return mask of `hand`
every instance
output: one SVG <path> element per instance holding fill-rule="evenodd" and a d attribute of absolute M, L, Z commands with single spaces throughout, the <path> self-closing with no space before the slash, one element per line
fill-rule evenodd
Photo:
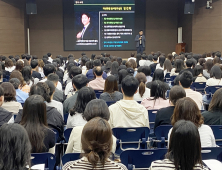
<path fill-rule="evenodd" d="M 82 35 L 81 32 L 79 32 L 76 37 L 77 37 L 77 39 L 81 38 Z"/>
<path fill-rule="evenodd" d="M 139 40 L 143 39 L 141 38 L 140 36 Z"/>

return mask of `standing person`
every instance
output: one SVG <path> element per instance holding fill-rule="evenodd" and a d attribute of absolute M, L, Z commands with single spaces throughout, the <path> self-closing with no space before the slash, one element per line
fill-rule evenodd
<path fill-rule="evenodd" d="M 144 35 L 143 34 L 143 30 L 140 30 L 138 35 L 137 35 L 135 39 L 137 51 L 137 53 L 143 54 L 144 48 L 145 48 L 145 44 L 146 40 Z"/>

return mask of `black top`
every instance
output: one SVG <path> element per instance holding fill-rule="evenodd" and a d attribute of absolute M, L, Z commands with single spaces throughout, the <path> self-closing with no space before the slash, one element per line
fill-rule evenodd
<path fill-rule="evenodd" d="M 12 118 L 13 114 L 10 112 L 1 107 L 0 108 L 0 126 L 1 126 L 6 123 L 8 123 L 11 118 Z"/>
<path fill-rule="evenodd" d="M 45 128 L 44 131 L 45 135 L 44 142 L 45 148 L 42 149 L 41 153 L 46 152 L 48 152 L 51 147 L 52 149 L 55 145 L 55 133 L 51 130 L 49 128 Z M 32 148 L 32 153 L 36 153 L 36 152 L 35 148 Z"/>
<path fill-rule="evenodd" d="M 38 78 L 40 81 L 42 79 L 41 74 L 35 71 L 32 72 L 32 77 L 34 78 Z"/>
<path fill-rule="evenodd" d="M 170 107 L 163 108 L 157 111 L 157 113 L 155 121 L 154 129 L 157 127 L 161 125 L 171 125 L 171 118 L 173 114 L 175 106 L 168 106 Z"/>
<path fill-rule="evenodd" d="M 193 77 L 194 75 L 194 70 L 192 68 L 189 68 L 181 70 L 179 74 L 181 75 L 184 71 L 188 71 L 192 73 Z"/>
<path fill-rule="evenodd" d="M 221 112 L 218 110 L 214 111 L 204 111 L 202 114 L 202 115 L 204 118 L 204 124 L 209 125 L 222 125 L 222 112 Z"/>
<path fill-rule="evenodd" d="M 154 73 L 156 69 L 156 65 L 159 63 L 154 63 L 150 65 L 151 72 Z"/>
<path fill-rule="evenodd" d="M 165 82 L 163 82 L 166 92 L 168 90 L 170 90 L 169 84 L 168 84 Z M 149 81 L 146 85 L 147 88 L 151 89 L 152 81 L 150 83 Z"/>

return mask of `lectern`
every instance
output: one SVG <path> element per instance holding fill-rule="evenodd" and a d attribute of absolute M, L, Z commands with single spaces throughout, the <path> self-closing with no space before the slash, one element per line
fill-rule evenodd
<path fill-rule="evenodd" d="M 182 52 L 185 52 L 185 49 L 186 43 L 178 43 L 176 46 L 176 53 L 178 54 Z"/>

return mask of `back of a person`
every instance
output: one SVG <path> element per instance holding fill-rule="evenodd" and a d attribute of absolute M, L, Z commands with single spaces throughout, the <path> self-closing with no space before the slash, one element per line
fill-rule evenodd
<path fill-rule="evenodd" d="M 145 88 L 145 91 L 143 95 L 141 96 L 138 91 L 134 96 L 134 100 L 137 101 L 141 101 L 145 99 L 145 98 L 149 98 L 150 96 L 150 89 L 149 88 Z"/>
<path fill-rule="evenodd" d="M 214 110 L 216 111 L 204 111 L 202 114 L 202 115 L 204 118 L 204 123 L 207 125 L 222 125 L 222 112 L 218 110 Z"/>
<path fill-rule="evenodd" d="M 105 82 L 106 81 L 102 78 L 98 78 L 89 82 L 88 87 L 90 87 L 94 89 L 95 90 L 104 90 Z"/>
<path fill-rule="evenodd" d="M 198 128 L 198 129 L 200 136 L 201 143 L 201 147 L 216 147 L 215 138 L 212 130 L 210 126 L 203 124 Z"/>
<path fill-rule="evenodd" d="M 222 80 L 221 79 L 211 78 L 207 80 L 206 83 L 207 86 L 222 86 Z"/>
<path fill-rule="evenodd" d="M 117 127 L 149 127 L 149 123 L 148 114 L 146 108 L 139 104 L 134 100 L 123 100 L 119 101 L 109 107 L 110 113 L 110 118 L 109 122 L 112 128 Z"/>
<path fill-rule="evenodd" d="M 203 76 L 197 76 L 195 80 L 195 82 L 201 83 L 202 82 L 207 82 L 207 79 Z"/>
<path fill-rule="evenodd" d="M 142 101 L 141 104 L 142 105 L 148 110 L 158 110 L 162 108 L 164 108 L 170 106 L 170 104 L 168 99 L 165 100 L 165 99 L 159 97 L 159 98 L 155 100 L 151 97 L 149 98 L 147 98 Z"/>
<path fill-rule="evenodd" d="M 21 110 L 22 109 L 22 105 L 18 102 L 14 101 L 9 101 L 11 102 L 4 102 L 1 107 L 8 111 L 14 113 L 12 114 L 17 115 L 20 109 Z"/>
<path fill-rule="evenodd" d="M 123 99 L 123 94 L 117 91 L 114 91 L 116 92 L 109 94 L 111 93 L 105 92 L 100 95 L 100 99 L 101 99 L 107 102 L 114 101 L 118 101 L 122 99 Z"/>
<path fill-rule="evenodd" d="M 202 97 L 201 93 L 194 91 L 190 89 L 185 89 L 186 95 L 186 97 L 190 97 L 191 99 L 195 99 L 194 100 L 198 106 L 198 107 L 201 111 L 202 105 Z"/>
<path fill-rule="evenodd" d="M 84 157 L 80 159 L 75 161 L 69 162 L 63 166 L 63 170 L 86 170 L 99 169 L 112 170 L 116 169 L 114 170 L 127 170 L 127 168 L 121 164 L 115 162 L 108 159 L 104 165 L 104 166 L 99 162 L 95 168 L 94 169 L 91 163 L 90 163 L 86 157 Z"/>
<path fill-rule="evenodd" d="M 67 128 L 72 128 L 78 126 L 84 126 L 87 122 L 88 121 L 84 120 L 81 113 L 74 113 L 76 114 L 71 116 L 70 113 L 67 120 Z"/>

